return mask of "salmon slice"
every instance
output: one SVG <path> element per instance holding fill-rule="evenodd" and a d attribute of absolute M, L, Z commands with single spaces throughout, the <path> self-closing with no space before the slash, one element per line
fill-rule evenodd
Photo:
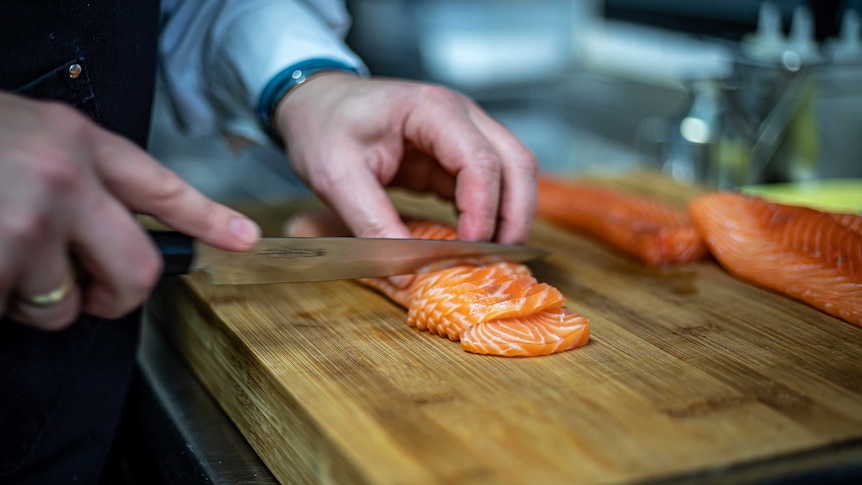
<path fill-rule="evenodd" d="M 584 317 L 562 310 L 557 311 L 544 311 L 523 317 L 498 319 L 470 326 L 461 333 L 461 345 L 467 350 L 474 353 L 510 356 L 526 356 L 545 355 L 585 345 L 589 339 L 588 321 Z"/>
<path fill-rule="evenodd" d="M 566 310 L 564 296 L 554 287 L 537 281 L 525 265 L 510 263 L 496 263 L 487 265 L 466 264 L 430 273 L 416 274 L 406 287 L 396 287 L 388 278 L 365 278 L 357 281 L 381 292 L 394 302 L 406 308 L 408 325 L 459 342 L 464 349 L 474 353 L 507 356 L 537 356 L 560 352 L 585 345 L 589 340 L 588 319 Z M 408 223 L 412 236 L 418 238 L 454 240 L 457 232 L 448 225 L 426 221 L 413 221 Z M 331 235 L 320 222 L 326 219 L 316 214 L 313 219 L 293 221 L 288 235 L 297 236 Z"/>
<path fill-rule="evenodd" d="M 429 284 L 420 276 L 408 308 L 408 324 L 455 341 L 459 340 L 462 332 L 471 325 L 501 318 L 516 317 L 562 306 L 566 301 L 557 289 L 543 283 L 539 283 L 531 276 L 523 273 L 523 265 L 500 263 L 489 266 L 475 267 L 465 273 L 453 272 L 455 277 L 451 282 L 445 270 L 438 278 L 430 278 L 434 284 Z"/>
<path fill-rule="evenodd" d="M 425 274 L 417 274 L 407 288 L 397 288 L 384 278 L 361 279 L 360 282 L 380 291 L 392 300 L 408 309 L 408 325 L 459 342 L 465 350 L 475 353 L 505 356 L 531 356 L 546 355 L 583 346 L 589 341 L 588 319 L 566 310 L 564 296 L 554 287 L 537 281 L 525 265 L 512 263 L 497 263 L 483 266 L 465 265 Z M 419 238 L 455 239 L 456 231 L 447 225 L 424 221 L 414 221 L 407 224 L 413 236 Z"/>
<path fill-rule="evenodd" d="M 690 202 L 689 209 L 697 227 L 715 258 L 730 272 L 742 278 L 798 299 L 812 306 L 851 323 L 862 326 L 862 216 L 821 211 L 813 209 L 770 202 L 758 197 L 731 192 L 716 192 L 697 197 Z"/>
<path fill-rule="evenodd" d="M 652 199 L 623 193 L 589 183 L 554 179 L 547 175 L 540 175 L 538 179 L 537 216 L 557 225 L 585 233 L 651 266 L 684 263 L 702 259 L 708 255 L 708 251 L 685 209 Z"/>

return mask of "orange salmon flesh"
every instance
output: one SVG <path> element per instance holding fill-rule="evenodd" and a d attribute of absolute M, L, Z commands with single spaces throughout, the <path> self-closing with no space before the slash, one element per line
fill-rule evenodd
<path fill-rule="evenodd" d="M 426 274 L 417 274 L 406 288 L 397 288 L 384 278 L 368 278 L 359 281 L 385 294 L 393 301 L 408 309 L 408 324 L 460 343 L 465 350 L 473 353 L 506 356 L 534 356 L 551 354 L 584 346 L 589 340 L 589 320 L 564 308 L 565 298 L 556 288 L 536 280 L 525 265 L 510 263 L 497 263 L 483 266 L 464 265 Z M 425 221 L 415 221 L 408 224 L 413 237 L 420 238 L 452 240 L 456 239 L 456 231 L 447 225 Z"/>
<path fill-rule="evenodd" d="M 714 192 L 697 197 L 689 203 L 689 210 L 698 229 L 715 258 L 731 273 L 741 278 L 790 296 L 832 315 L 862 327 L 862 215 L 836 213 L 770 202 L 760 198 L 733 192 Z"/>
<path fill-rule="evenodd" d="M 538 177 L 537 216 L 553 224 L 586 234 L 607 244 L 614 248 L 651 266 L 658 266 L 690 262 L 702 259 L 708 255 L 708 251 L 684 207 L 678 207 L 650 198 L 623 193 L 597 185 L 579 181 L 554 179 L 546 174 Z"/>

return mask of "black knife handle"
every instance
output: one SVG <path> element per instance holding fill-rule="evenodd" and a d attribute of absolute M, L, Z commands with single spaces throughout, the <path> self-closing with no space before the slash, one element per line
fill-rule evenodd
<path fill-rule="evenodd" d="M 159 230 L 149 230 L 148 233 L 154 242 L 162 256 L 164 263 L 163 274 L 168 275 L 182 275 L 190 272 L 195 254 L 195 239 L 189 236 L 175 231 Z"/>

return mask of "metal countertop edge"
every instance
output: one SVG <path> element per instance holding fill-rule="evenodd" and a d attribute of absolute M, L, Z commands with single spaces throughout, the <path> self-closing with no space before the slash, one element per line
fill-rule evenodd
<path fill-rule="evenodd" d="M 126 435 L 133 436 L 134 443 L 126 443 L 127 472 L 133 483 L 232 484 L 277 484 L 278 482 L 237 428 L 150 320 L 152 316 L 145 312 L 138 358 L 138 371 L 130 393 L 130 405 L 125 419 Z"/>

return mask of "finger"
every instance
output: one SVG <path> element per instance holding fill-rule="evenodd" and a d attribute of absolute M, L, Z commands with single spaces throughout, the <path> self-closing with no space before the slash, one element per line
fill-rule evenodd
<path fill-rule="evenodd" d="M 429 100 L 430 106 L 418 106 L 405 124 L 405 135 L 413 144 L 433 157 L 450 173 L 456 176 L 455 201 L 459 213 L 458 234 L 461 240 L 488 240 L 494 235 L 498 212 L 501 177 L 501 163 L 495 150 L 472 122 L 464 109 L 462 98 L 447 91 L 438 91 Z"/>
<path fill-rule="evenodd" d="M 75 255 L 87 276 L 84 286 L 83 311 L 105 318 L 118 318 L 127 314 L 139 306 L 144 300 L 161 274 L 162 260 L 150 239 L 128 210 L 102 188 L 97 186 L 91 189 L 92 199 L 83 209 L 85 213 L 72 228 L 71 238 Z"/>
<path fill-rule="evenodd" d="M 471 118 L 494 147 L 501 160 L 502 178 L 499 217 L 495 239 L 501 243 L 522 244 L 527 242 L 533 226 L 536 202 L 536 189 L 537 163 L 534 155 L 507 129 L 477 108 L 470 110 Z"/>
<path fill-rule="evenodd" d="M 327 201 L 338 213 L 354 235 L 369 238 L 410 238 L 410 232 L 403 223 L 397 211 L 379 181 L 364 163 L 348 163 L 345 169 L 338 173 L 328 173 L 324 176 L 314 175 L 318 180 L 312 180 L 312 184 L 323 199 Z"/>
<path fill-rule="evenodd" d="M 260 229 L 257 224 L 238 212 L 209 199 L 130 142 L 103 131 L 98 145 L 95 168 L 109 191 L 133 210 L 153 216 L 170 227 L 217 247 L 228 250 L 246 250 L 254 246 L 260 236 Z"/>
<path fill-rule="evenodd" d="M 461 163 L 467 164 L 456 173 L 455 201 L 459 214 L 457 231 L 460 239 L 467 240 L 489 240 L 494 236 L 499 206 L 499 200 L 501 177 L 499 162 L 496 156 L 491 150 L 483 150 L 472 162 L 465 160 Z"/>
<path fill-rule="evenodd" d="M 299 214 L 287 220 L 283 228 L 283 234 L 288 237 L 341 237 L 352 236 L 350 229 L 337 214 L 330 209 L 321 209 L 316 211 Z"/>
<path fill-rule="evenodd" d="M 396 187 L 400 187 L 419 192 L 431 192 L 446 200 L 452 200 L 455 194 L 456 180 L 454 176 L 446 170 L 433 158 L 417 150 L 410 150 L 405 153 L 398 171 L 392 181 L 390 185 Z"/>
<path fill-rule="evenodd" d="M 33 326 L 45 330 L 59 330 L 65 328 L 73 322 L 80 311 L 81 305 L 80 289 L 76 285 L 65 242 L 62 238 L 47 234 L 42 243 L 28 248 L 30 264 L 22 271 L 10 302 L 8 315 L 20 323 Z M 52 294 L 61 300 L 55 303 L 39 304 L 36 300 Z"/>

